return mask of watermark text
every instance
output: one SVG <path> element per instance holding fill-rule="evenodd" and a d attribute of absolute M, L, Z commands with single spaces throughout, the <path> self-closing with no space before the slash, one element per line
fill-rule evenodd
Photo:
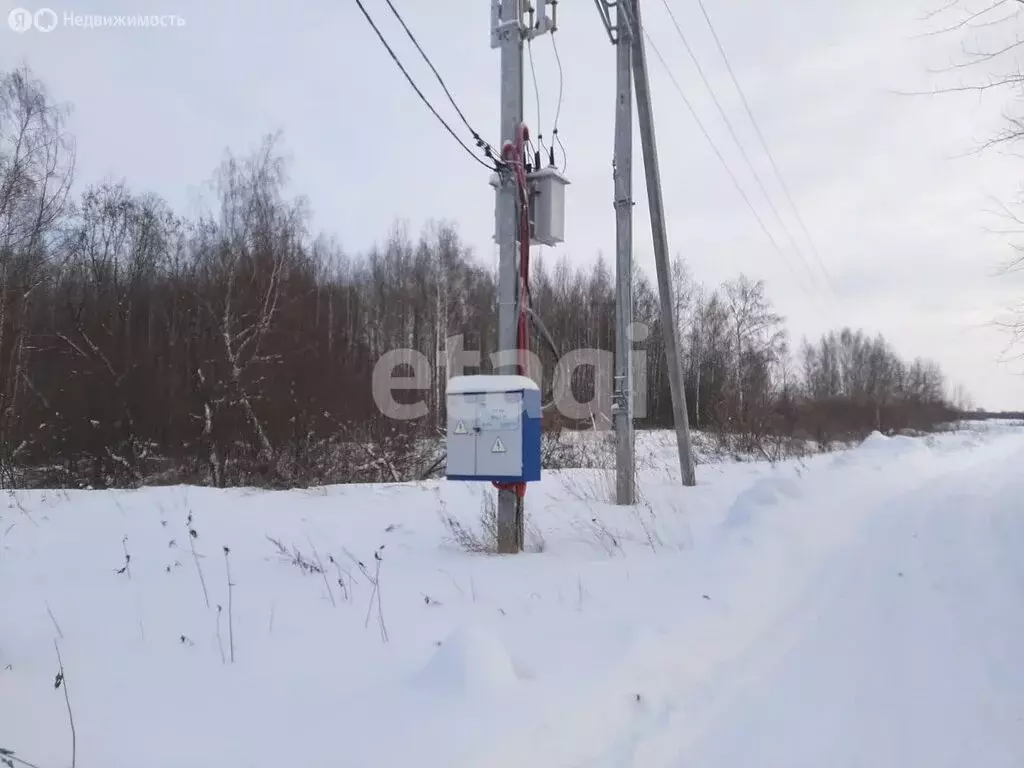
<path fill-rule="evenodd" d="M 35 11 L 24 8 L 15 8 L 8 13 L 8 25 L 10 29 L 19 34 L 31 31 L 50 32 L 60 26 L 79 29 L 131 29 L 178 28 L 186 25 L 186 19 L 179 14 L 109 14 L 77 13 L 73 11 L 59 11 L 49 8 L 41 8 Z"/>

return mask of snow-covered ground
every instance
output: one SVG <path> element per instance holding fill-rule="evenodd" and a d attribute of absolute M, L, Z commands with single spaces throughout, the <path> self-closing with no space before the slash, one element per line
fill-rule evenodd
<path fill-rule="evenodd" d="M 856 450 L 777 464 L 702 465 L 697 489 L 682 490 L 671 478 L 671 439 L 642 463 L 643 506 L 625 510 L 603 503 L 611 475 L 598 469 L 549 473 L 527 496 L 534 553 L 511 557 L 467 553 L 453 544 L 445 516 L 479 532 L 489 488 L 441 482 L 270 492 L 175 487 L 125 492 L 17 493 L 0 506 L 0 747 L 41 768 L 72 765 L 73 742 L 65 693 L 74 719 L 74 761 L 79 768 L 401 767 L 668 768 L 1021 766 L 1024 754 L 1024 428 L 991 426 L 923 439 L 873 437 Z M 59 648 L 65 673 L 62 687 L 55 687 Z"/>

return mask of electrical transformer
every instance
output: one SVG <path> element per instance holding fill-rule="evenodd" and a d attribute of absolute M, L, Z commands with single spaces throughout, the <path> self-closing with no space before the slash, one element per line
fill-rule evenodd
<path fill-rule="evenodd" d="M 529 186 L 529 208 L 531 228 L 531 245 L 555 246 L 563 242 L 565 237 L 565 188 L 571 183 L 554 165 L 529 172 L 527 182 Z M 496 174 L 491 177 L 490 183 L 500 195 L 499 179 Z M 494 239 L 498 240 L 497 209 L 496 205 L 496 223 Z"/>

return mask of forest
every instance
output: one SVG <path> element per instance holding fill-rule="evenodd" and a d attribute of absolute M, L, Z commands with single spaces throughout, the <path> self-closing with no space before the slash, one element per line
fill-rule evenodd
<path fill-rule="evenodd" d="M 445 340 L 458 336 L 466 350 L 496 351 L 496 275 L 460 238 L 456 224 L 436 221 L 415 234 L 399 223 L 365 254 L 345 251 L 335 237 L 310 231 L 307 202 L 291 192 L 279 137 L 267 137 L 254 152 L 227 155 L 211 177 L 217 203 L 205 214 L 183 217 L 160 198 L 111 180 L 78 190 L 73 180 L 77 147 L 67 128 L 67 112 L 27 68 L 0 73 L 0 481 L 7 487 L 130 487 L 161 483 L 287 487 L 329 483 L 411 479 L 438 471 L 437 438 L 444 424 Z M 755 454 L 771 440 L 813 441 L 821 447 L 877 431 L 927 430 L 952 419 L 970 404 L 949 392 L 940 367 L 933 361 L 902 357 L 883 337 L 847 327 L 799 342 L 791 339 L 762 282 L 742 274 L 718 286 L 702 286 L 679 258 L 671 270 L 691 427 L 726 437 Z M 547 377 L 556 360 L 551 348 L 614 350 L 614 277 L 605 260 L 581 268 L 565 256 L 539 259 L 532 268 L 532 307 L 554 344 L 538 344 Z M 432 364 L 425 417 L 401 421 L 382 416 L 372 394 L 373 367 L 389 350 L 416 349 Z M 672 415 L 657 292 L 649 275 L 636 271 L 634 320 L 646 327 L 642 429 L 670 427 Z M 571 387 L 581 401 L 603 389 L 591 368 L 573 372 Z M 572 429 L 608 429 L 599 419 L 569 419 L 551 414 L 548 435 Z"/>

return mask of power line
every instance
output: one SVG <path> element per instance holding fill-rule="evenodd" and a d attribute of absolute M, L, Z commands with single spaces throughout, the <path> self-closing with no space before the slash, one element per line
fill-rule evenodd
<path fill-rule="evenodd" d="M 552 134 L 554 143 L 557 143 L 562 153 L 563 159 L 561 171 L 564 173 L 567 165 L 567 156 L 564 145 L 561 141 L 558 127 L 563 100 L 564 90 L 564 73 L 559 51 L 554 30 L 550 34 L 554 54 L 557 66 L 559 78 L 559 93 Z"/>
<path fill-rule="evenodd" d="M 356 0 L 357 5 L 378 38 L 415 92 L 435 117 L 470 157 L 488 169 L 493 170 L 493 168 L 477 156 L 463 140 L 458 135 L 449 124 L 438 112 L 423 93 L 405 68 L 365 8 L 361 0 Z M 470 129 L 479 143 L 483 144 L 478 135 Z M 454 100 L 449 93 L 449 97 L 454 105 Z M 461 114 L 456 104 L 456 110 Z M 446 86 L 444 91 L 448 92 Z M 462 120 L 466 121 L 464 115 Z"/>
<path fill-rule="evenodd" d="M 416 38 L 391 0 L 384 0 L 416 48 L 435 76 L 456 112 L 473 137 L 479 147 L 484 148 L 487 155 L 493 159 L 496 157 L 492 145 L 482 139 L 480 135 L 470 123 L 455 100 L 443 78 Z"/>
<path fill-rule="evenodd" d="M 797 205 L 766 141 L 759 124 L 755 117 L 745 93 L 737 77 L 727 54 L 708 13 L 703 0 L 698 0 L 701 11 L 722 57 L 732 81 L 738 92 L 747 114 L 752 124 L 790 206 L 810 246 L 812 253 L 831 290 L 832 284 L 831 276 L 821 257 L 814 241 L 806 225 Z"/>
<path fill-rule="evenodd" d="M 537 141 L 539 150 L 542 154 L 546 154 L 546 150 L 543 140 L 541 114 L 541 104 L 540 93 L 534 61 L 532 46 L 532 39 L 528 39 L 527 43 L 528 57 L 534 92 L 536 103 L 536 109 L 538 132 Z"/>
<path fill-rule="evenodd" d="M 795 278 L 799 280 L 790 262 L 753 204 L 733 171 L 712 138 L 660 51 L 644 27 L 642 32 L 646 37 L 649 45 L 662 65 L 702 133 L 731 179 L 734 185 L 755 218 L 774 249 L 785 262 Z"/>
<path fill-rule="evenodd" d="M 743 159 L 753 176 L 770 209 L 786 236 L 795 253 L 813 281 L 815 276 L 788 226 L 781 216 L 768 191 L 737 133 L 732 122 L 720 101 L 714 89 L 673 12 L 668 0 L 661 0 L 684 47 L 695 67 L 716 108 L 723 119 Z"/>

